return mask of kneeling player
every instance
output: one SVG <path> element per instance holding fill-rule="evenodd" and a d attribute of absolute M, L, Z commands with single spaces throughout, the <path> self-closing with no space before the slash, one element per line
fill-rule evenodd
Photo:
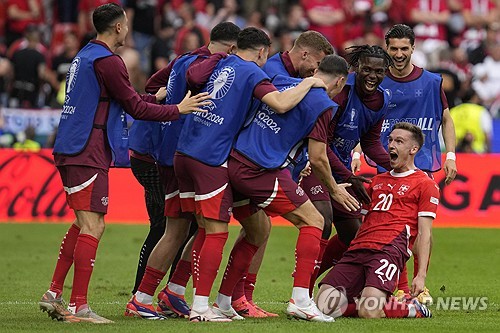
<path fill-rule="evenodd" d="M 413 296 L 418 295 L 424 288 L 427 263 L 429 257 L 432 221 L 436 216 L 436 212 L 439 201 L 439 188 L 425 173 L 415 167 L 413 159 L 422 146 L 424 139 L 421 129 L 409 123 L 397 123 L 389 137 L 389 151 L 392 171 L 375 176 L 368 191 L 372 200 L 365 219 L 349 248 L 337 265 L 322 280 L 317 298 L 318 306 L 324 313 L 335 316 L 358 315 L 363 318 L 372 318 L 431 317 L 430 311 L 415 299 L 400 304 L 390 297 L 396 286 L 399 275 L 412 253 L 411 249 L 418 233 L 420 239 L 418 249 L 419 270 L 412 283 L 411 290 Z M 360 296 L 356 305 L 354 299 Z"/>

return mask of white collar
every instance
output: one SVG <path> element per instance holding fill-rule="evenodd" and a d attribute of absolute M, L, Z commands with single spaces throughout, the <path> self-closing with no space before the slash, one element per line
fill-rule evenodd
<path fill-rule="evenodd" d="M 390 171 L 391 176 L 396 177 L 405 177 L 410 175 L 416 172 L 418 170 L 414 169 L 413 170 L 409 170 L 405 172 L 399 173 L 398 173 L 393 170 Z"/>

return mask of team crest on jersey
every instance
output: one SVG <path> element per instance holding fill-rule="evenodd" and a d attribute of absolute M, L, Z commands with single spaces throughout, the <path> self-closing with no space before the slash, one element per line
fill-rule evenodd
<path fill-rule="evenodd" d="M 384 184 L 380 183 L 376 185 L 373 187 L 373 190 L 378 190 L 382 189 L 383 185 Z"/>
<path fill-rule="evenodd" d="M 81 62 L 81 61 L 80 57 L 75 57 L 70 66 L 69 70 L 67 74 L 67 83 L 66 92 L 68 93 L 74 88 L 79 70 Z"/>
<path fill-rule="evenodd" d="M 209 93 L 211 98 L 216 99 L 220 99 L 224 97 L 227 93 L 231 87 L 234 81 L 235 77 L 235 70 L 231 67 L 227 66 L 219 70 L 214 72 L 211 76 L 209 81 L 207 85 L 207 89 Z"/>
<path fill-rule="evenodd" d="M 402 196 L 403 195 L 410 189 L 410 186 L 408 185 L 402 184 L 404 185 L 401 185 L 397 193 Z"/>
<path fill-rule="evenodd" d="M 168 79 L 168 83 L 166 89 L 166 100 L 169 101 L 171 100 L 173 92 L 173 90 L 177 74 L 176 73 L 174 69 L 172 69 Z"/>
<path fill-rule="evenodd" d="M 423 89 L 415 89 L 415 97 L 422 97 L 423 95 Z"/>

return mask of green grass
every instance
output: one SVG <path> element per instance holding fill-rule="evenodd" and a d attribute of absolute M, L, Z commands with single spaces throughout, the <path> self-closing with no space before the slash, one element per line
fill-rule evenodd
<path fill-rule="evenodd" d="M 265 308 L 281 314 L 280 318 L 253 320 L 223 324 L 205 323 L 190 323 L 184 320 L 169 320 L 161 322 L 151 322 L 124 317 L 123 313 L 135 276 L 138 252 L 147 231 L 147 226 L 109 225 L 100 246 L 89 293 L 90 304 L 96 312 L 115 321 L 114 325 L 100 326 L 85 324 L 69 324 L 53 321 L 38 309 L 37 301 L 47 288 L 52 274 L 60 241 L 68 225 L 36 224 L 0 224 L 0 332 L 77 332 L 81 331 L 104 332 L 220 332 L 222 328 L 226 332 L 323 332 L 329 330 L 333 332 L 441 332 L 446 330 L 452 332 L 500 332 L 500 292 L 498 287 L 500 272 L 500 229 L 435 229 L 433 255 L 427 284 L 433 296 L 488 297 L 488 309 L 481 311 L 456 311 L 434 310 L 432 319 L 368 320 L 340 318 L 333 324 L 313 323 L 287 320 L 284 312 L 291 290 L 294 259 L 293 254 L 297 233 L 293 227 L 274 227 L 255 293 L 255 298 Z M 225 250 L 227 256 L 237 233 L 237 228 L 231 228 L 231 237 Z M 70 273 L 66 283 L 64 296 L 68 300 L 72 282 Z"/>

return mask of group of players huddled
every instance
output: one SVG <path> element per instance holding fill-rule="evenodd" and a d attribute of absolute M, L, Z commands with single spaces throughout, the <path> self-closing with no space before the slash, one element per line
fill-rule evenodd
<path fill-rule="evenodd" d="M 149 79 L 145 90 L 151 95 L 139 95 L 133 91 L 122 59 L 113 53 L 124 43 L 128 30 L 126 13 L 116 4 L 107 4 L 97 8 L 92 17 L 98 34 L 74 59 L 67 77 L 65 107 L 73 112 L 62 113 L 53 155 L 70 205 L 77 217 L 63 239 L 50 288 L 41 298 L 39 307 L 53 318 L 69 322 L 112 323 L 90 309 L 87 303 L 87 292 L 108 205 L 108 171 L 110 166 L 129 166 L 145 190 L 146 205 L 151 224 L 150 231 L 141 250 L 133 296 L 127 304 L 124 315 L 155 320 L 181 316 L 192 321 L 228 322 L 253 317 L 278 317 L 260 307 L 253 301 L 253 292 L 271 228 L 270 217 L 281 216 L 298 228 L 292 293 L 286 311 L 289 316 L 310 321 L 331 322 L 340 315 L 373 318 L 431 317 L 422 297 L 428 295 L 425 282 L 432 244 L 431 228 L 441 196 L 431 174 L 442 168 L 438 132 L 442 126 L 447 155 L 443 166 L 448 184 L 456 176 L 454 127 L 441 86 L 441 77 L 411 64 L 415 35 L 410 27 L 398 23 L 385 35 L 386 49 L 368 45 L 348 47 L 345 59 L 335 54 L 331 44 L 319 33 L 311 30 L 300 34 L 291 50 L 268 57 L 271 41 L 264 31 L 251 27 L 243 29 L 224 21 L 213 28 L 208 45 L 178 57 Z M 231 216 L 243 226 L 232 249 L 215 302 L 210 305 L 209 298 L 221 261 Z M 380 173 L 371 180 L 356 174 L 360 149 Z M 68 306 L 62 300 L 64 280 L 72 264 L 74 268 L 73 288 Z M 409 286 L 405 262 L 415 254 L 414 278 Z M 189 306 L 185 299 L 186 286 L 192 277 L 194 300 Z M 153 301 L 159 285 L 170 269 L 168 282 Z M 137 119 L 128 132 L 125 112 Z M 328 270 L 315 293 L 316 278 Z M 338 233 L 330 238 L 333 223 Z"/>

